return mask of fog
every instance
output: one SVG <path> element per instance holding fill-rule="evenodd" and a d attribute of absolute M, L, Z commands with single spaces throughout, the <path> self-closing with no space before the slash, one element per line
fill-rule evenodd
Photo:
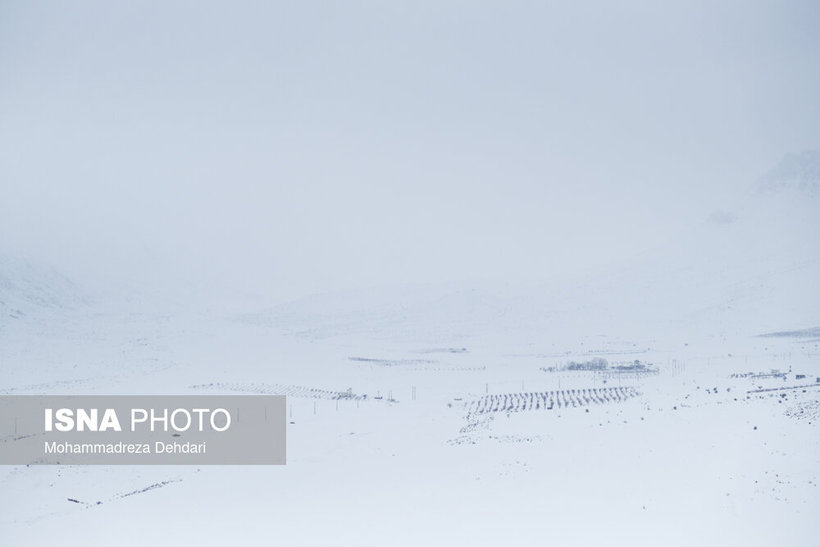
<path fill-rule="evenodd" d="M 488 279 L 547 279 L 622 261 L 739 202 L 749 185 L 786 153 L 820 146 L 820 6 L 815 2 L 642 3 L 512 2 L 199 3 L 6 2 L 0 7 L 0 252 L 25 255 L 53 264 L 84 284 L 121 283 L 149 288 L 204 286 L 287 298 L 320 291 L 398 283 Z"/>

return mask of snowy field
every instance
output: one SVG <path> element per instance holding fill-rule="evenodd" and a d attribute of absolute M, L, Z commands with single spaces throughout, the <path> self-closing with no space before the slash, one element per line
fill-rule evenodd
<path fill-rule="evenodd" d="M 6 545 L 261 545 L 422 545 L 817 545 L 820 538 L 820 311 L 817 181 L 768 193 L 754 192 L 733 217 L 712 219 L 640 258 L 582 278 L 532 285 L 421 285 L 319 295 L 262 309 L 246 301 L 202 305 L 145 299 L 103 301 L 44 267 L 5 256 L 0 281 L 0 394 L 284 394 L 288 396 L 288 464 L 281 467 L 0 467 L 0 537 Z"/>

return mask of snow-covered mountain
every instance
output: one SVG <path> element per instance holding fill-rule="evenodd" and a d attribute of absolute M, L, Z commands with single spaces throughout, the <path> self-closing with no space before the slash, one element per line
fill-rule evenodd
<path fill-rule="evenodd" d="M 54 269 L 25 258 L 0 254 L 0 326 L 13 321 L 23 320 L 31 316 L 43 316 L 56 311 L 73 309 L 88 303 L 89 299 L 82 289 L 69 279 Z"/>
<path fill-rule="evenodd" d="M 800 192 L 804 194 L 820 194 L 820 150 L 806 150 L 798 153 L 792 153 L 785 156 L 782 161 L 761 177 L 757 185 L 757 191 L 770 194 L 788 192 Z"/>

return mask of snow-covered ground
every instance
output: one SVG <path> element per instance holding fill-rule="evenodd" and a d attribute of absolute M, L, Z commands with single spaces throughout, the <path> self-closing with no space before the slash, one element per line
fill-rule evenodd
<path fill-rule="evenodd" d="M 268 467 L 0 467 L 0 537 L 5 545 L 256 545 L 263 544 L 420 545 L 816 545 L 820 536 L 820 296 L 819 197 L 814 155 L 780 165 L 730 211 L 719 211 L 668 245 L 587 276 L 548 283 L 405 286 L 319 295 L 270 307 L 157 303 L 119 304 L 94 298 L 46 268 L 8 257 L 0 269 L 0 394 L 89 394 L 283 393 L 288 395 L 288 464 Z M 598 359 L 606 359 L 606 369 L 584 370 L 584 364 Z M 349 389 L 364 398 L 338 398 Z"/>

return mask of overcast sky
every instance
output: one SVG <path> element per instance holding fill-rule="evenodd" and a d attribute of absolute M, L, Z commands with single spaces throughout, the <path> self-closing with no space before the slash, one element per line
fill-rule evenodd
<path fill-rule="evenodd" d="M 739 198 L 745 188 L 786 153 L 820 146 L 820 2 L 445 2 L 11 2 L 0 3 L 0 252 L 29 255 L 47 261 L 87 283 L 104 278 L 149 284 L 208 283 L 286 297 L 317 291 L 376 284 L 488 278 L 542 278 L 604 264 L 657 244 Z"/>

